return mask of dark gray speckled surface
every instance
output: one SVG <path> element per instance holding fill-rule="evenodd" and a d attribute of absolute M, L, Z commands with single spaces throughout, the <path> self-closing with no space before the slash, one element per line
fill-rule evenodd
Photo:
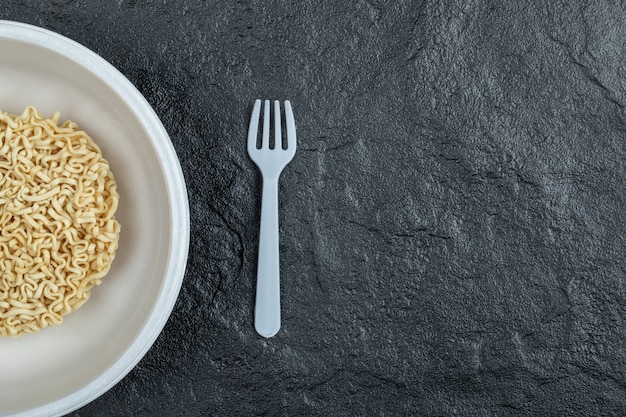
<path fill-rule="evenodd" d="M 351 2 L 109 1 L 2 1 L 0 17 L 42 26 L 74 39 L 107 59 L 132 81 L 154 107 L 171 136 L 188 184 L 192 222 L 190 255 L 183 287 L 174 311 L 161 336 L 139 365 L 105 395 L 74 413 L 72 417 L 252 415 L 590 416 L 626 414 L 626 71 L 626 3 L 618 2 L 360 1 Z M 268 341 L 256 335 L 252 323 L 260 198 L 260 177 L 245 151 L 245 135 L 254 98 L 291 99 L 296 116 L 300 149 L 281 177 L 281 230 L 283 329 Z"/>

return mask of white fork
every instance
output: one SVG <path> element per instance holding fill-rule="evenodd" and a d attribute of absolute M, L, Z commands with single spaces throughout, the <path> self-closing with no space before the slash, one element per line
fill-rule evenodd
<path fill-rule="evenodd" d="M 261 100 L 256 99 L 249 126 L 247 148 L 250 157 L 258 167 L 263 177 L 263 183 L 259 240 L 257 282 L 255 312 L 255 329 L 260 335 L 268 338 L 273 336 L 279 331 L 281 323 L 280 312 L 279 240 L 278 201 L 278 185 L 279 177 L 284 167 L 292 160 L 296 150 L 296 135 L 295 124 L 291 106 L 289 101 L 284 102 L 287 134 L 287 149 L 282 149 L 282 141 L 280 107 L 279 101 L 274 101 L 274 131 L 275 135 L 274 148 L 270 149 L 270 101 L 265 99 L 263 129 L 261 148 L 257 149 L 257 135 L 261 104 Z"/>

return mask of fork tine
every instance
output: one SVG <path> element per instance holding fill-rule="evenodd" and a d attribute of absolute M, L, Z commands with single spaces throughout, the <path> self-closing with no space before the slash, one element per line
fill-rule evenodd
<path fill-rule="evenodd" d="M 270 101 L 265 99 L 264 108 L 264 113 L 263 132 L 261 148 L 264 149 L 269 149 L 269 141 L 270 119 Z"/>
<path fill-rule="evenodd" d="M 274 149 L 282 149 L 282 140 L 281 123 L 280 102 L 276 99 L 274 102 L 274 138 L 275 136 L 274 143 Z"/>
<path fill-rule="evenodd" d="M 290 102 L 287 99 L 284 104 L 285 108 L 285 114 L 287 133 L 287 148 L 290 152 L 295 153 L 297 140 L 296 137 L 296 131 L 294 118 Z"/>
<path fill-rule="evenodd" d="M 248 153 L 253 152 L 257 147 L 257 138 L 259 118 L 261 104 L 261 100 L 257 99 L 255 102 L 252 113 L 249 126 L 248 135 Z"/>

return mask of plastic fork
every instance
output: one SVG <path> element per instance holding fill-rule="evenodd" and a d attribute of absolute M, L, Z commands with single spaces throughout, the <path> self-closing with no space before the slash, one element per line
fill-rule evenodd
<path fill-rule="evenodd" d="M 292 160 L 296 150 L 296 136 L 295 123 L 290 101 L 284 101 L 286 127 L 287 131 L 287 147 L 283 150 L 282 141 L 280 102 L 274 100 L 274 146 L 270 148 L 270 101 L 265 99 L 264 110 L 263 129 L 261 147 L 257 149 L 257 136 L 261 104 L 261 100 L 256 100 L 254 106 L 249 126 L 247 148 L 250 157 L 258 167 L 262 175 L 263 180 L 258 260 L 257 281 L 254 322 L 256 331 L 262 336 L 268 338 L 274 336 L 279 330 L 281 325 L 280 308 L 279 240 L 278 195 L 278 184 L 280 175 L 285 166 Z"/>

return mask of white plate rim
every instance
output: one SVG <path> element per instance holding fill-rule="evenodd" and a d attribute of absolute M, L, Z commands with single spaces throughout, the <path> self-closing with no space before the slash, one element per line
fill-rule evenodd
<path fill-rule="evenodd" d="M 0 20 L 0 39 L 9 39 L 29 43 L 49 49 L 68 58 L 75 63 L 85 68 L 102 80 L 127 103 L 148 134 L 164 174 L 164 180 L 168 193 L 171 232 L 169 259 L 164 273 L 166 277 L 147 321 L 132 343 L 114 363 L 94 380 L 78 390 L 64 397 L 38 407 L 12 415 L 17 417 L 62 416 L 88 404 L 109 390 L 131 371 L 150 349 L 163 329 L 172 312 L 183 282 L 189 249 L 190 231 L 189 205 L 186 185 L 181 167 L 170 137 L 150 104 L 128 79 L 107 61 L 86 47 L 58 33 L 29 24 L 5 20 Z"/>

